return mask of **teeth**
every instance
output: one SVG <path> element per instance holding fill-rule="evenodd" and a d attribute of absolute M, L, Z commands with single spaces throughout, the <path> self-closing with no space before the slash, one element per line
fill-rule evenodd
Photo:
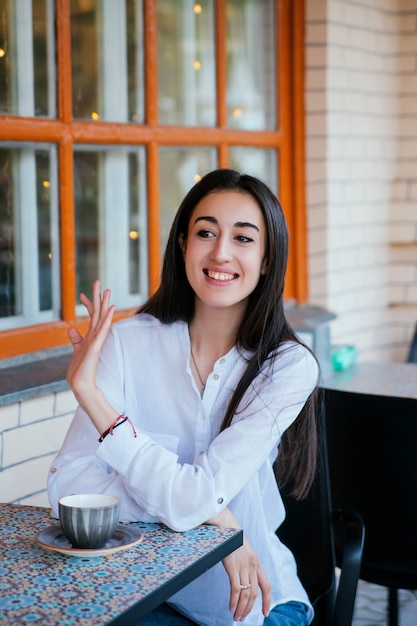
<path fill-rule="evenodd" d="M 222 273 L 212 271 L 208 271 L 207 273 L 210 278 L 220 281 L 226 281 L 234 279 L 235 275 L 234 274 Z"/>

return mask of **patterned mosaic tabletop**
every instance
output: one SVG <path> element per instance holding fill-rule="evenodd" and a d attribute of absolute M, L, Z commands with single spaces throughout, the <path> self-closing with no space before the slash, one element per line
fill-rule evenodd
<path fill-rule="evenodd" d="M 328 389 L 347 391 L 354 393 L 364 393 L 374 395 L 399 397 L 417 399 L 417 364 L 411 363 L 360 363 L 344 371 L 334 372 L 329 376 L 325 378 L 322 387 Z"/>
<path fill-rule="evenodd" d="M 237 543 L 232 550 L 242 544 L 241 531 L 204 525 L 183 533 L 177 533 L 160 524 L 136 523 L 131 525 L 137 527 L 145 535 L 142 542 L 124 550 L 100 557 L 81 558 L 44 550 L 34 539 L 39 532 L 59 522 L 51 518 L 49 509 L 11 504 L 0 504 L 0 626 L 30 625 L 101 625 L 111 623 L 138 601 L 143 603 L 154 592 L 194 566 L 226 544 Z M 126 624 L 134 623 L 127 619 Z"/>

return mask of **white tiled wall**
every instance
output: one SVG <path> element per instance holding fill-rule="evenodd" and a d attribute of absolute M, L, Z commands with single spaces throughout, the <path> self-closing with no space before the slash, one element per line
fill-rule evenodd
<path fill-rule="evenodd" d="M 49 467 L 55 455 L 60 448 L 76 407 L 76 401 L 71 391 L 64 391 L 0 408 L 0 502 L 16 502 L 44 506 L 49 506 L 46 490 L 46 481 Z"/>
<path fill-rule="evenodd" d="M 339 317 L 331 324 L 332 343 L 353 343 L 358 347 L 361 360 L 404 360 L 417 316 L 417 112 L 415 97 L 417 89 L 417 0 L 306 0 L 307 18 L 306 43 L 307 191 L 309 235 L 310 300 L 331 310 Z"/>

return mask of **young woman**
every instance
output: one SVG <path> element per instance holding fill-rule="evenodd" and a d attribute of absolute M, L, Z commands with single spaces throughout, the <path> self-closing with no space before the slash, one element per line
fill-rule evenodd
<path fill-rule="evenodd" d="M 316 437 L 314 398 L 319 373 L 315 358 L 295 337 L 284 316 L 283 297 L 288 245 L 286 222 L 277 198 L 261 180 L 223 168 L 208 174 L 190 190 L 179 208 L 167 242 L 160 287 L 135 316 L 111 325 L 114 306 L 109 304 L 110 290 L 101 293 L 98 281 L 93 285 L 93 300 L 80 296 L 91 317 L 89 330 L 84 338 L 73 328 L 68 332 L 75 351 L 66 377 L 80 405 L 49 475 L 48 486 L 52 511 L 57 514 L 58 498 L 73 492 L 103 492 L 117 494 L 122 500 L 122 520 L 161 521 L 178 532 L 206 523 L 244 529 L 244 545 L 171 598 L 166 605 L 142 620 L 140 624 L 198 624 L 204 626 L 229 626 L 244 619 L 249 626 L 292 626 L 309 624 L 314 613 L 297 575 L 293 556 L 274 534 L 285 515 L 273 468 L 279 446 L 278 473 L 281 480 L 295 479 L 295 493 L 301 497 L 309 488 L 315 471 Z M 112 436 L 102 436 L 116 423 Z M 134 437 L 130 420 L 138 435 Z"/>

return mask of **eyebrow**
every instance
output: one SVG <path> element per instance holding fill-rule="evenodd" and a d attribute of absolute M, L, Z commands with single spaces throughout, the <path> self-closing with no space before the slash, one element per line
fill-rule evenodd
<path fill-rule="evenodd" d="M 252 228 L 259 232 L 259 227 L 254 224 L 250 222 L 237 222 L 233 225 L 238 228 Z M 200 216 L 195 220 L 195 224 L 196 223 L 200 221 L 208 221 L 214 224 L 218 224 L 218 220 L 214 217 L 210 216 Z"/>

